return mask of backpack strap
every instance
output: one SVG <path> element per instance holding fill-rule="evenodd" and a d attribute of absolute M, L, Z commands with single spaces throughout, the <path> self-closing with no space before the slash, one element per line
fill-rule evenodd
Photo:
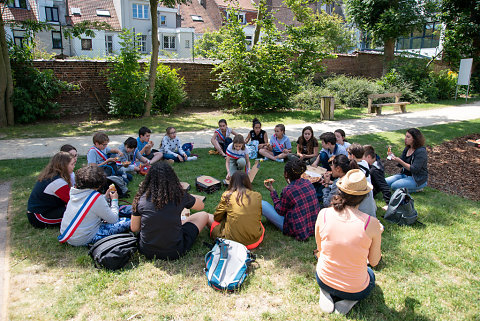
<path fill-rule="evenodd" d="M 369 168 L 366 168 L 366 167 L 359 164 L 357 164 L 362 170 L 363 168 L 364 173 L 365 171 L 365 176 L 368 178 L 370 174 L 370 172 Z"/>
<path fill-rule="evenodd" d="M 100 196 L 101 194 L 96 191 L 92 191 L 91 193 L 84 202 L 68 226 L 62 234 L 57 237 L 60 243 L 65 243 L 74 234 L 76 230 L 88 213 L 95 202 Z"/>

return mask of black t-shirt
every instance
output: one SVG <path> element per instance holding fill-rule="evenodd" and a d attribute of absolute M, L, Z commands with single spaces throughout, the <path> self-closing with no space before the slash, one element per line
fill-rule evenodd
<path fill-rule="evenodd" d="M 319 146 L 318 142 L 316 139 L 312 138 L 313 140 L 311 144 L 311 149 L 309 152 L 307 145 L 309 144 L 306 144 L 302 145 L 301 143 L 302 139 L 301 138 L 303 137 L 299 137 L 297 141 L 297 146 L 298 144 L 301 148 L 302 154 L 307 155 L 313 154 L 314 151 L 313 150 L 314 148 Z"/>
<path fill-rule="evenodd" d="M 251 130 L 249 133 L 249 134 L 251 141 L 253 141 L 255 140 L 259 142 L 259 144 L 264 144 L 265 142 L 265 136 L 267 135 L 265 131 L 263 130 L 262 129 L 258 135 L 256 135 L 254 130 Z"/>
<path fill-rule="evenodd" d="M 404 162 L 411 165 L 413 153 L 409 156 L 406 156 L 406 154 L 404 159 L 402 160 L 406 161 Z M 407 176 L 412 176 L 412 173 L 408 170 L 407 169 L 402 167 L 402 173 Z"/>
<path fill-rule="evenodd" d="M 195 203 L 195 198 L 186 192 L 179 205 L 177 205 L 173 202 L 170 202 L 161 209 L 156 209 L 154 204 L 148 200 L 144 194 L 140 199 L 137 208 L 137 212 L 132 215 L 141 216 L 141 224 L 139 248 L 144 253 L 152 256 L 156 254 L 168 254 L 183 250 L 183 237 L 181 217 L 181 213 L 184 208 L 191 208 Z"/>

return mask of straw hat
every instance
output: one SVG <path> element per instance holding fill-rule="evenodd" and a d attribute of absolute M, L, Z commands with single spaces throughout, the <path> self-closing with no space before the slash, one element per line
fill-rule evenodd
<path fill-rule="evenodd" d="M 341 178 L 337 183 L 337 187 L 342 191 L 347 194 L 354 195 L 363 195 L 369 193 L 373 189 L 372 185 L 368 183 L 364 173 L 359 169 L 352 169 L 346 173 L 346 175 Z"/>

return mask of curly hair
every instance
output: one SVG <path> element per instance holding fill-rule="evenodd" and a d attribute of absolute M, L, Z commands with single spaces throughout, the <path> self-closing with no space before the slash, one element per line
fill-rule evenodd
<path fill-rule="evenodd" d="M 54 155 L 45 168 L 43 169 L 38 178 L 38 181 L 42 181 L 48 179 L 50 179 L 56 176 L 60 176 L 62 178 L 71 186 L 72 183 L 70 179 L 70 175 L 68 171 L 68 166 L 71 161 L 74 157 L 70 153 L 61 151 Z"/>
<path fill-rule="evenodd" d="M 332 197 L 331 204 L 336 211 L 341 211 L 347 206 L 351 206 L 353 207 L 361 203 L 363 200 L 368 194 L 360 195 L 353 195 L 342 192 L 344 191 L 338 190 L 337 194 Z"/>
<path fill-rule="evenodd" d="M 173 201 L 176 205 L 180 204 L 185 193 L 176 174 L 171 166 L 164 162 L 157 162 L 152 165 L 147 174 L 144 181 L 140 185 L 137 193 L 134 198 L 132 206 L 133 212 L 137 212 L 137 209 L 140 198 L 144 195 L 154 204 L 156 209 L 160 209 L 166 206 L 168 203 Z"/>
<path fill-rule="evenodd" d="M 300 178 L 302 174 L 306 171 L 306 164 L 298 159 L 293 159 L 289 161 L 288 161 L 285 165 L 284 171 L 287 177 L 290 181 L 296 180 Z"/>
<path fill-rule="evenodd" d="M 230 182 L 227 192 L 223 195 L 223 199 L 229 204 L 231 195 L 235 192 L 237 192 L 236 201 L 239 206 L 244 204 L 243 200 L 244 196 L 245 196 L 250 204 L 250 197 L 246 194 L 247 190 L 252 190 L 252 185 L 248 176 L 245 172 L 240 171 L 236 171 L 232 176 Z"/>
<path fill-rule="evenodd" d="M 103 168 L 98 166 L 95 164 L 91 164 L 78 169 L 75 173 L 75 180 L 76 180 L 75 184 L 78 189 L 92 189 L 96 190 L 107 184 L 107 180 Z"/>
<path fill-rule="evenodd" d="M 425 138 L 419 129 L 415 128 L 411 128 L 406 131 L 412 136 L 413 140 L 413 146 L 409 146 L 415 149 L 424 146 L 425 142 Z"/>

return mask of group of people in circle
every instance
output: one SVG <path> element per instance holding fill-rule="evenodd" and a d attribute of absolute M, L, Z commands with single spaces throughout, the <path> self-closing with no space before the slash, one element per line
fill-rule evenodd
<path fill-rule="evenodd" d="M 400 173 L 386 178 L 382 162 L 371 146 L 347 143 L 343 130 L 324 133 L 317 140 L 310 126 L 305 127 L 297 141 L 296 152 L 292 152 L 292 147 L 282 124 L 275 126 L 275 132 L 269 139 L 257 118 L 253 120 L 253 128 L 245 138 L 228 127 L 226 120 L 221 120 L 211 140 L 216 152 L 225 157 L 228 187 L 222 195 L 213 214 L 205 212 L 203 201 L 185 191 L 170 162 L 161 161 L 165 159 L 181 162 L 193 157 L 174 135 L 173 126 L 167 129 L 168 149 L 155 150 L 149 139 L 151 130 L 141 127 L 138 139 L 129 139 L 119 148 L 108 149 L 108 136 L 102 132 L 94 134 L 93 145 L 86 156 L 88 164 L 74 172 L 77 156 L 76 148 L 65 144 L 40 174 L 28 201 L 27 218 L 34 227 L 60 226 L 59 241 L 76 246 L 88 245 L 106 236 L 127 231 L 137 232 L 139 237 L 139 251 L 149 259 L 176 260 L 190 250 L 200 232 L 207 227 L 211 238 L 221 237 L 242 243 L 249 249 L 254 249 L 262 243 L 265 233 L 262 216 L 284 234 L 303 242 L 313 235 L 317 244 L 314 253 L 317 260 L 315 276 L 320 288 L 319 304 L 322 311 L 328 313 L 336 312 L 346 314 L 360 300 L 366 297 L 375 286 L 375 276 L 370 266 L 376 266 L 381 258 L 381 235 L 384 229 L 376 215 L 376 206 L 372 196 L 380 192 L 387 203 L 392 190 L 403 187 L 414 193 L 427 185 L 428 173 L 425 140 L 421 132 L 415 128 L 408 129 L 405 135 L 405 147 L 400 158 L 388 151 L 388 158 L 402 169 Z M 129 170 L 119 174 L 133 173 L 145 162 L 151 165 L 133 200 L 132 206 L 119 206 L 117 190 L 112 185 L 102 194 L 107 181 L 104 166 L 119 161 L 121 166 Z M 248 174 L 252 149 L 259 157 L 285 163 L 283 175 L 287 184 L 279 196 L 273 186 L 273 179 L 264 180 L 264 186 L 270 192 L 271 202 L 262 199 L 262 195 L 253 189 Z M 303 177 L 308 165 L 324 167 L 327 171 L 321 180 L 313 184 Z M 183 219 L 181 213 L 185 208 L 198 211 Z M 122 159 L 127 159 L 127 166 L 123 166 Z"/>

